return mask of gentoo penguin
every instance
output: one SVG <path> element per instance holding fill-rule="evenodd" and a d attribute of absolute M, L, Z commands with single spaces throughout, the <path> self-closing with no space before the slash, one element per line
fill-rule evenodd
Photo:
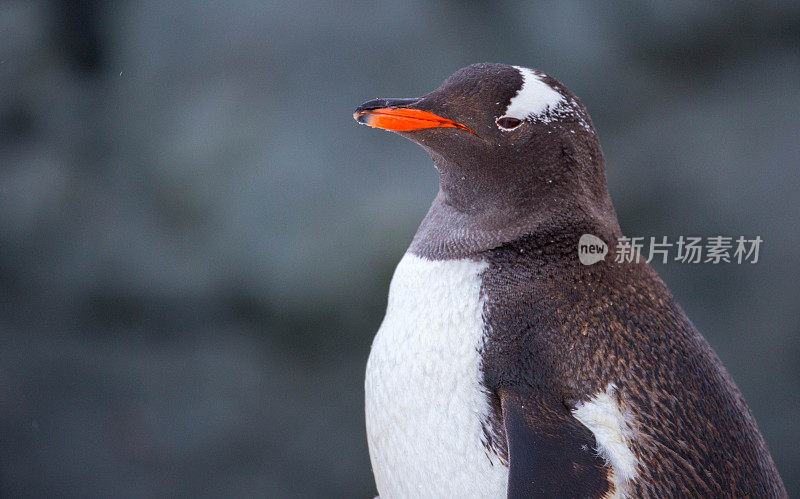
<path fill-rule="evenodd" d="M 353 115 L 360 123 L 396 132 L 426 149 L 439 173 L 439 192 L 392 277 L 386 315 L 373 343 L 366 370 L 366 422 L 370 455 L 378 492 L 383 497 L 786 497 L 784 486 L 744 398 L 711 348 L 691 323 L 652 268 L 642 260 L 618 263 L 611 257 L 586 266 L 578 258 L 580 236 L 590 234 L 613 246 L 622 234 L 607 189 L 603 154 L 593 124 L 580 100 L 557 80 L 536 70 L 500 64 L 476 64 L 457 71 L 436 90 L 418 99 L 372 99 L 358 107 Z"/>

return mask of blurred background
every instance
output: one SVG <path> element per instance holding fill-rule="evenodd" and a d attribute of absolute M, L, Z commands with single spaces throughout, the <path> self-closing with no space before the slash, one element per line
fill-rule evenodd
<path fill-rule="evenodd" d="M 374 492 L 363 422 L 363 374 L 371 340 L 382 319 L 390 277 L 436 192 L 437 175 L 424 151 L 395 135 L 358 126 L 350 114 L 366 98 L 417 96 L 429 92 L 456 69 L 474 62 L 496 61 L 535 67 L 555 76 L 580 96 L 592 115 L 605 150 L 610 188 L 625 233 L 632 236 L 760 235 L 764 241 L 757 265 L 656 265 L 681 304 L 718 353 L 747 398 L 791 495 L 800 495 L 800 173 L 800 6 L 797 2 L 655 4 L 568 2 L 415 2 L 115 2 L 1 1 L 0 21 L 0 496 L 78 496 L 371 497 Z"/>

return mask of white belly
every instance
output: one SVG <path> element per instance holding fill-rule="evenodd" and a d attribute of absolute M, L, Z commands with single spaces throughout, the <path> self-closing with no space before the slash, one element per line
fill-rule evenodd
<path fill-rule="evenodd" d="M 379 494 L 385 499 L 397 497 L 506 497 L 508 470 L 497 456 L 486 450 L 481 424 L 488 412 L 488 401 L 480 383 L 480 349 L 483 337 L 482 304 L 479 275 L 486 267 L 486 263 L 469 260 L 431 261 L 407 253 L 398 265 L 391 283 L 386 315 L 373 343 L 366 374 L 366 423 L 371 462 Z"/>

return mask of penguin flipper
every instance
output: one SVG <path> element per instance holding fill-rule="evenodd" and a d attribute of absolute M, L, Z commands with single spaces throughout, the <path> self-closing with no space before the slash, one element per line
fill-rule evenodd
<path fill-rule="evenodd" d="M 567 407 L 556 397 L 522 395 L 514 391 L 500 390 L 500 397 L 508 451 L 509 465 L 508 498 L 551 497 L 601 497 L 615 489 L 609 478 L 609 469 L 603 459 L 596 452 L 596 442 L 592 432 L 574 418 Z"/>

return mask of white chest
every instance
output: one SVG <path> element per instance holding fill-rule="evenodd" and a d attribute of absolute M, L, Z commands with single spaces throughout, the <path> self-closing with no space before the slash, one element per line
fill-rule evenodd
<path fill-rule="evenodd" d="M 488 401 L 480 383 L 480 348 L 483 336 L 482 305 L 479 274 L 486 268 L 486 263 L 469 260 L 431 261 L 407 253 L 398 265 L 391 284 L 386 315 L 373 343 L 366 374 L 366 423 L 371 461 L 379 494 L 385 499 L 396 497 L 506 497 L 508 470 L 496 455 L 485 450 L 481 423 L 488 412 Z"/>

